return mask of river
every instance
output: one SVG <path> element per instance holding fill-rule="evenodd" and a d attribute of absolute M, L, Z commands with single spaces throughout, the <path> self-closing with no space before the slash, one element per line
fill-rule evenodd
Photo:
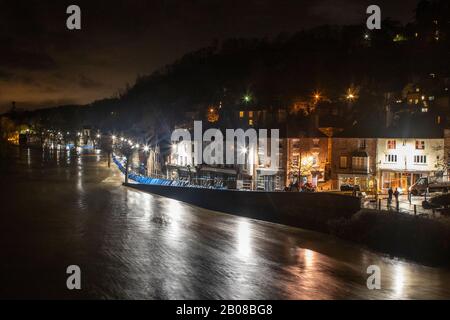
<path fill-rule="evenodd" d="M 123 177 L 115 167 L 108 168 L 104 156 L 99 153 L 74 156 L 66 152 L 48 152 L 17 148 L 11 150 L 9 160 L 1 166 L 0 261 L 0 298 L 123 299 L 415 299 L 450 299 L 450 270 L 430 267 L 372 252 L 360 246 L 319 233 L 206 210 L 173 200 L 127 188 L 121 185 Z M 66 267 L 77 264 L 81 270 L 81 290 L 68 290 L 66 286 Z M 371 265 L 378 265 L 381 271 L 381 290 L 369 290 L 366 285 L 367 269 Z"/>

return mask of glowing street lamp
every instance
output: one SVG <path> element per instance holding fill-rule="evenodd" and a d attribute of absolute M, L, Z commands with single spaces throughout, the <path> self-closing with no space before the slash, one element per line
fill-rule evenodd
<path fill-rule="evenodd" d="M 148 152 L 149 151 L 149 147 L 147 146 L 148 145 L 144 146 L 143 150 L 145 151 L 143 152 Z"/>
<path fill-rule="evenodd" d="M 321 95 L 319 91 L 315 91 L 313 94 L 314 102 L 316 103 L 321 99 Z"/>
<path fill-rule="evenodd" d="M 246 96 L 245 94 L 243 98 L 244 102 L 246 102 L 247 103 L 251 101 L 251 99 L 252 99 L 250 95 L 246 94 Z"/>
<path fill-rule="evenodd" d="M 347 91 L 346 95 L 346 99 L 350 101 L 352 101 L 357 98 L 356 94 L 351 87 Z"/>

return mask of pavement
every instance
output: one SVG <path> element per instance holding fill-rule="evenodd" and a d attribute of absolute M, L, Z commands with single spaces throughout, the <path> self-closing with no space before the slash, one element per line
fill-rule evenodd
<path fill-rule="evenodd" d="M 412 196 L 410 202 L 407 194 L 403 194 L 399 196 L 399 203 L 398 207 L 400 212 L 407 213 L 414 215 L 415 214 L 424 216 L 435 217 L 439 217 L 441 213 L 429 209 L 425 209 L 422 207 L 422 203 L 426 198 L 423 196 Z M 395 198 L 394 197 L 390 205 L 388 202 L 388 194 L 381 194 L 378 199 L 381 200 L 381 209 L 385 210 L 396 211 L 397 207 Z M 364 199 L 362 202 L 362 206 L 365 208 L 370 208 L 375 209 L 380 205 L 376 201 L 369 199 Z M 428 194 L 427 199 L 431 198 Z M 434 196 L 435 194 L 430 195 Z"/>

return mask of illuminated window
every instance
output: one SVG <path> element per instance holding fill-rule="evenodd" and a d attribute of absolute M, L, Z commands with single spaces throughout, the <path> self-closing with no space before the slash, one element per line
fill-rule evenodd
<path fill-rule="evenodd" d="M 390 149 L 396 149 L 396 140 L 388 140 L 387 143 L 387 148 Z"/>
<path fill-rule="evenodd" d="M 352 157 L 352 168 L 358 170 L 366 170 L 368 167 L 368 158 L 366 157 Z"/>
<path fill-rule="evenodd" d="M 252 126 L 253 124 L 253 120 L 251 119 L 249 119 L 249 125 Z"/>
<path fill-rule="evenodd" d="M 240 111 L 239 113 L 239 117 L 242 118 L 244 117 L 244 111 Z"/>
<path fill-rule="evenodd" d="M 345 156 L 341 156 L 340 159 L 340 168 L 347 168 L 347 157 Z"/>
<path fill-rule="evenodd" d="M 318 148 L 319 146 L 320 139 L 313 139 L 313 147 Z"/>
<path fill-rule="evenodd" d="M 421 140 L 416 140 L 415 145 L 416 150 L 424 150 L 425 148 L 425 141 Z"/>
<path fill-rule="evenodd" d="M 253 111 L 249 111 L 248 116 L 249 114 L 249 118 L 253 118 Z"/>

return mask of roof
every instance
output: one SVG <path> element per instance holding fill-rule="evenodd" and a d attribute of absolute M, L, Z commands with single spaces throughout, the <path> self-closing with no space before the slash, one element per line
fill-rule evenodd
<path fill-rule="evenodd" d="M 345 129 L 340 133 L 339 133 L 334 137 L 351 138 L 422 138 L 427 139 L 440 138 L 444 138 L 444 130 L 439 126 L 433 123 L 424 121 L 410 121 L 394 126 L 388 127 L 375 123 L 357 123 L 352 126 Z"/>

